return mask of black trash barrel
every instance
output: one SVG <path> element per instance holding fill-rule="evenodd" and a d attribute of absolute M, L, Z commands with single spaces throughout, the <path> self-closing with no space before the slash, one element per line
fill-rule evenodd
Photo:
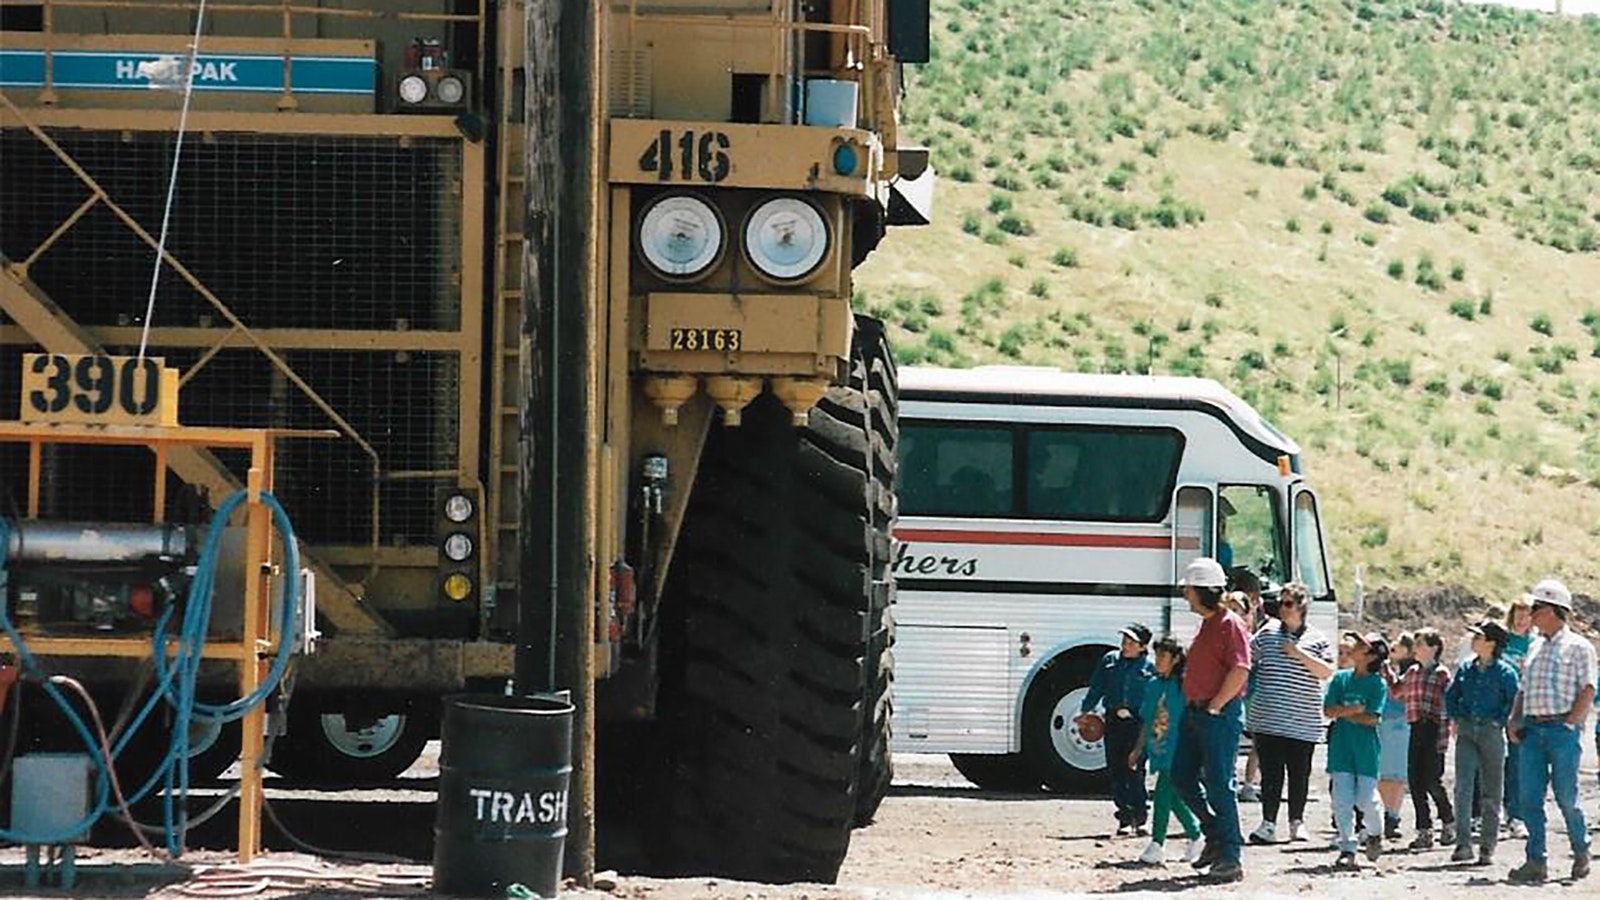
<path fill-rule="evenodd" d="M 487 695 L 456 695 L 445 698 L 433 865 L 434 890 L 446 894 L 504 897 L 507 886 L 519 883 L 546 898 L 556 898 L 562 871 L 567 822 L 573 705 L 549 698 Z"/>

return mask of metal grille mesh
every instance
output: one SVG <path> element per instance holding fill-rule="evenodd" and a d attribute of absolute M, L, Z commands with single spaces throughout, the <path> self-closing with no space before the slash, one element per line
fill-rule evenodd
<path fill-rule="evenodd" d="M 457 418 L 458 357 L 443 353 L 310 351 L 285 354 L 292 368 L 324 397 L 377 451 L 382 472 L 455 470 L 459 433 Z M 364 544 L 370 541 L 374 490 L 380 492 L 380 539 L 385 545 L 433 542 L 433 493 L 439 481 L 374 479 L 372 459 L 354 440 L 289 440 L 279 444 L 275 492 L 284 502 L 301 537 L 313 544 Z M 314 429 L 335 428 L 329 417 L 255 350 L 221 351 L 183 387 L 180 406 L 185 424 Z M 45 517 L 147 522 L 152 502 L 151 457 L 147 450 L 110 448 L 63 448 L 47 459 L 42 473 L 41 512 Z M 27 452 L 23 446 L 0 445 L 0 483 L 10 496 L 1 503 L 25 503 Z M 215 453 L 243 483 L 249 456 L 235 450 Z M 171 365 L 187 372 L 200 351 L 155 350 Z M 0 347 L 0 371 L 19 372 L 21 347 Z M 169 486 L 169 517 L 182 520 L 185 498 L 175 483 Z M 16 418 L 19 398 L 9 391 L 0 396 L 0 418 Z"/>
<path fill-rule="evenodd" d="M 186 140 L 168 245 L 171 252 L 252 328 L 455 329 L 460 318 L 460 143 L 449 139 L 218 134 Z M 32 278 L 85 325 L 141 324 L 154 252 L 102 205 L 92 211 L 31 269 Z M 30 132 L 7 128 L 0 137 L 0 248 L 13 260 L 23 259 L 88 197 L 86 186 Z M 158 233 L 174 139 L 170 133 L 121 133 L 55 129 L 50 135 L 150 233 Z M 163 273 L 155 325 L 190 327 L 222 323 L 209 303 L 169 269 Z"/>

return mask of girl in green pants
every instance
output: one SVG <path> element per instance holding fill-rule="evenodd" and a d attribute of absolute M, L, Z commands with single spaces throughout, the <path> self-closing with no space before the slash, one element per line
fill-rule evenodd
<path fill-rule="evenodd" d="M 1136 770 L 1142 758 L 1147 760 L 1151 771 L 1157 775 L 1154 799 L 1152 839 L 1138 859 L 1146 865 L 1160 865 L 1166 862 L 1165 841 L 1169 824 L 1169 813 L 1176 815 L 1189 841 L 1183 858 L 1190 863 L 1199 858 L 1205 844 L 1196 818 L 1180 798 L 1170 779 L 1170 768 L 1185 704 L 1181 687 L 1185 653 L 1181 644 L 1175 638 L 1165 637 L 1154 644 L 1154 662 L 1157 678 L 1145 691 L 1141 713 L 1145 726 L 1126 764 Z"/>

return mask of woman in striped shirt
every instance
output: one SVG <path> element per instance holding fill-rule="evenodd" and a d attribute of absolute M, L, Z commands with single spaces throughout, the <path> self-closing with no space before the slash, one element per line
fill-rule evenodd
<path fill-rule="evenodd" d="M 1324 731 L 1323 700 L 1324 685 L 1334 672 L 1335 649 L 1327 637 L 1306 623 L 1308 592 L 1301 582 L 1284 585 L 1279 598 L 1277 619 L 1264 624 L 1252 640 L 1251 653 L 1253 661 L 1248 694 L 1249 716 L 1261 765 L 1263 822 L 1249 837 L 1251 844 L 1277 843 L 1276 820 L 1287 775 L 1289 814 L 1289 841 L 1307 841 L 1303 820 L 1315 748 Z"/>

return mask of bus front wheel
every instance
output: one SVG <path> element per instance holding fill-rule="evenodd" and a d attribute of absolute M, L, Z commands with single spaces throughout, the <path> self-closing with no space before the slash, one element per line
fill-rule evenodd
<path fill-rule="evenodd" d="M 1025 700 L 1023 722 L 1023 754 L 1037 778 L 1051 791 L 1070 794 L 1104 794 L 1110 787 L 1104 740 L 1089 741 L 1081 734 L 1074 720 L 1079 713 L 1093 669 L 1099 656 L 1097 652 L 1066 657 L 1050 664 L 1036 676 Z"/>

